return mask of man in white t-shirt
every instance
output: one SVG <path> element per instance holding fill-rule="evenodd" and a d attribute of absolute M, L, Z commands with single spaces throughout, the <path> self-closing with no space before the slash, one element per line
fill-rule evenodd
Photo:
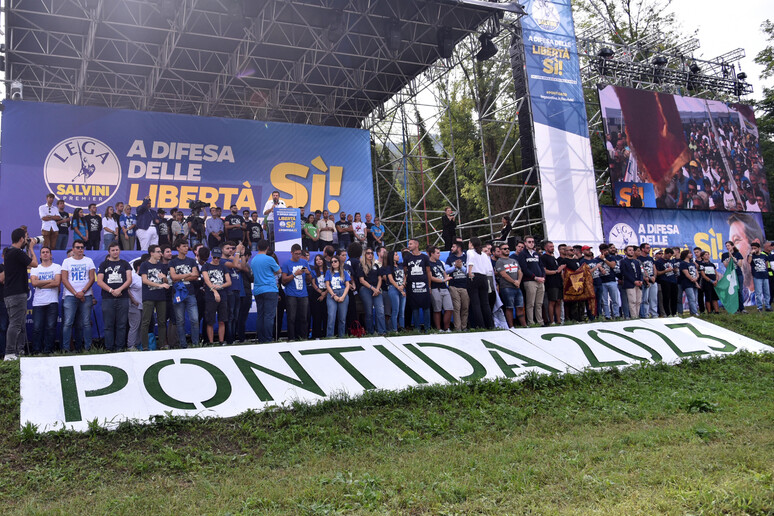
<path fill-rule="evenodd" d="M 266 203 L 264 207 L 264 224 L 267 231 L 267 237 L 271 244 L 274 242 L 274 234 L 273 230 L 274 222 L 274 208 L 285 208 L 286 206 L 285 202 L 281 200 L 279 192 L 275 190 L 272 193 L 272 197 Z"/>
<path fill-rule="evenodd" d="M 328 210 L 324 210 L 321 219 L 317 222 L 318 234 L 322 244 L 320 248 L 322 250 L 327 245 L 333 245 L 333 241 L 335 232 L 335 225 L 334 220 L 330 219 Z"/>
<path fill-rule="evenodd" d="M 55 194 L 49 193 L 46 197 L 46 204 L 39 206 L 39 213 L 42 223 L 41 229 L 44 240 L 43 245 L 51 249 L 55 249 L 59 231 L 57 224 L 61 219 L 58 208 L 54 204 Z"/>
<path fill-rule="evenodd" d="M 40 264 L 30 271 L 30 283 L 34 287 L 33 310 L 33 330 L 32 353 L 36 354 L 53 352 L 54 340 L 56 333 L 57 321 L 59 309 L 59 289 L 61 281 L 61 266 L 52 262 L 51 253 L 51 248 L 44 245 L 40 251 Z"/>
<path fill-rule="evenodd" d="M 69 350 L 70 339 L 73 325 L 77 318 L 78 324 L 82 326 L 82 332 L 85 350 L 89 350 L 91 346 L 92 326 L 91 318 L 93 297 L 92 292 L 92 286 L 96 279 L 95 266 L 91 258 L 84 256 L 85 244 L 81 241 L 76 241 L 73 245 L 72 256 L 63 261 L 61 275 L 64 288 L 63 311 L 62 350 Z M 76 351 L 81 351 L 81 342 L 75 342 Z"/>
<path fill-rule="evenodd" d="M 141 264 L 141 260 L 137 259 L 132 265 L 134 272 L 132 275 L 132 282 L 129 288 L 129 294 L 130 302 L 128 316 L 127 350 L 131 351 L 136 351 L 141 349 L 141 345 L 140 332 L 142 316 L 142 279 L 139 273 L 139 268 Z"/>

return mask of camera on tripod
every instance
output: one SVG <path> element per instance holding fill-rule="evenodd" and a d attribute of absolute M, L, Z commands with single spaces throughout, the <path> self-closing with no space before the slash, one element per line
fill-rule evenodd
<path fill-rule="evenodd" d="M 191 199 L 193 200 L 188 200 L 188 204 L 189 208 L 192 212 L 197 212 L 205 208 L 209 208 L 210 204 L 197 199 Z"/>

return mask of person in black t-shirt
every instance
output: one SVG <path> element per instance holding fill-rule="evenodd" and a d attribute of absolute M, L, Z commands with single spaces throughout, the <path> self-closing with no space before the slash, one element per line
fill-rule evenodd
<path fill-rule="evenodd" d="M 102 230 L 102 217 L 97 214 L 97 205 L 93 203 L 88 206 L 89 214 L 84 217 L 88 233 L 88 239 L 85 245 L 86 250 L 99 250 Z"/>
<path fill-rule="evenodd" d="M 171 221 L 165 217 L 166 211 L 160 208 L 157 211 L 157 217 L 154 222 L 155 223 L 158 236 L 158 245 L 162 246 L 165 245 L 170 245 L 171 227 Z"/>
<path fill-rule="evenodd" d="M 12 244 L 4 250 L 4 262 L 5 268 L 4 275 L 4 302 L 7 310 L 9 322 L 6 338 L 5 360 L 16 360 L 21 351 L 20 345 L 23 341 L 22 331 L 27 309 L 27 299 L 29 291 L 28 278 L 28 268 L 37 267 L 38 262 L 33 250 L 34 243 L 28 236 L 25 228 L 17 228 L 12 231 Z"/>
<path fill-rule="evenodd" d="M 710 260 L 710 253 L 704 250 L 700 255 L 700 259 L 697 263 L 698 270 L 700 278 L 700 286 L 704 293 L 704 302 L 707 313 L 719 313 L 718 308 L 718 296 L 715 287 L 719 279 L 717 275 L 716 267 Z"/>
<path fill-rule="evenodd" d="M 352 241 L 352 224 L 347 220 L 346 213 L 342 211 L 340 215 L 340 220 L 335 223 L 337 234 L 338 232 L 339 244 L 339 249 L 347 249 L 349 245 Z"/>
<path fill-rule="evenodd" d="M 544 267 L 546 276 L 545 283 L 546 295 L 548 299 L 547 324 L 561 324 L 561 314 L 563 294 L 563 289 L 562 272 L 567 266 L 563 264 L 560 264 L 554 256 L 554 245 L 550 240 L 544 243 L 545 253 L 540 256 L 540 262 Z"/>
<path fill-rule="evenodd" d="M 71 220 L 69 213 L 65 209 L 65 201 L 61 199 L 57 201 L 57 208 L 59 212 L 60 219 L 57 223 L 59 233 L 57 239 L 55 248 L 58 250 L 63 250 L 67 249 L 68 239 L 69 241 L 69 229 Z"/>
<path fill-rule="evenodd" d="M 442 238 L 444 241 L 444 250 L 449 252 L 456 239 L 456 230 L 457 222 L 455 216 L 451 207 L 447 206 L 444 210 L 444 214 L 442 217 Z"/>
<path fill-rule="evenodd" d="M 224 219 L 225 230 L 227 237 L 227 239 L 235 242 L 241 242 L 244 238 L 244 231 L 246 228 L 246 222 L 242 216 L 238 212 L 237 205 L 230 205 L 230 212 Z"/>
<path fill-rule="evenodd" d="M 430 287 L 432 274 L 430 270 L 430 262 L 428 256 L 419 252 L 419 242 L 415 239 L 410 239 L 408 245 L 408 252 L 403 254 L 403 262 L 406 269 L 407 301 L 412 310 L 412 323 L 415 329 L 419 327 L 420 321 L 424 321 L 424 331 L 430 331 L 430 310 L 431 300 Z M 423 320 L 418 316 L 421 309 L 423 313 Z"/>
<path fill-rule="evenodd" d="M 166 290 L 171 287 L 167 281 L 168 265 L 162 264 L 162 249 L 156 243 L 148 246 L 149 259 L 140 266 L 139 273 L 142 279 L 142 289 L 143 311 L 141 327 L 141 339 L 143 351 L 148 349 L 148 335 L 150 328 L 151 318 L 155 309 L 158 325 L 158 333 L 159 349 L 166 348 L 166 331 L 165 324 L 167 319 L 166 314 Z"/>
<path fill-rule="evenodd" d="M 99 265 L 96 281 L 97 285 L 102 288 L 102 309 L 106 350 L 111 352 L 120 351 L 126 347 L 129 304 L 128 289 L 132 282 L 132 269 L 128 262 L 120 258 L 120 250 L 118 242 L 114 241 L 108 247 L 108 257 Z"/>
<path fill-rule="evenodd" d="M 263 238 L 263 229 L 261 224 L 258 220 L 258 213 L 254 211 L 251 214 L 251 220 L 246 223 L 246 228 L 245 232 L 247 237 L 247 247 L 253 252 L 257 252 L 258 248 L 258 244 Z"/>

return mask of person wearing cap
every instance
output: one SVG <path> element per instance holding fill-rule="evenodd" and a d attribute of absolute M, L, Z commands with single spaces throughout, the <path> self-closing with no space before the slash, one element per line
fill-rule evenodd
<path fill-rule="evenodd" d="M 218 336 L 218 342 L 225 344 L 225 337 L 226 323 L 229 319 L 228 298 L 228 293 L 231 286 L 231 276 L 222 262 L 221 264 L 222 251 L 221 247 L 213 247 L 210 252 L 212 259 L 210 263 L 205 263 L 201 270 L 201 275 L 205 285 L 205 319 L 207 326 L 207 335 L 209 343 L 214 343 L 214 327 L 217 316 Z"/>

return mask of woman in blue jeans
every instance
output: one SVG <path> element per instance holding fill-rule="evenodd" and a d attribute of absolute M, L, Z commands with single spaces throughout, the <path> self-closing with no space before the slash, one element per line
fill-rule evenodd
<path fill-rule="evenodd" d="M 405 310 L 406 302 L 405 279 L 405 272 L 402 266 L 398 263 L 400 256 L 397 251 L 392 253 L 387 254 L 383 273 L 388 282 L 388 292 L 391 302 L 391 313 L 390 326 L 389 330 L 394 332 L 404 329 L 405 323 Z"/>
<path fill-rule="evenodd" d="M 384 305 L 381 288 L 382 284 L 382 277 L 380 274 L 380 268 L 374 257 L 374 250 L 367 249 L 355 273 L 356 282 L 359 286 L 358 293 L 363 304 L 365 319 L 366 332 L 370 334 L 375 330 L 380 334 L 384 334 L 386 330 L 385 323 Z"/>
<path fill-rule="evenodd" d="M 679 274 L 678 285 L 681 286 L 688 300 L 690 314 L 695 316 L 699 315 L 697 294 L 699 286 L 698 284 L 699 276 L 697 266 L 691 260 L 691 252 L 688 250 L 683 250 L 680 255 Z"/>
<path fill-rule="evenodd" d="M 349 274 L 344 268 L 343 264 L 338 257 L 334 256 L 331 261 L 331 268 L 325 273 L 325 282 L 328 295 L 326 298 L 327 308 L 327 331 L 326 336 L 331 338 L 334 334 L 334 327 L 338 320 L 338 336 L 343 338 L 346 334 L 346 319 L 349 302 L 348 294 L 351 279 Z"/>

